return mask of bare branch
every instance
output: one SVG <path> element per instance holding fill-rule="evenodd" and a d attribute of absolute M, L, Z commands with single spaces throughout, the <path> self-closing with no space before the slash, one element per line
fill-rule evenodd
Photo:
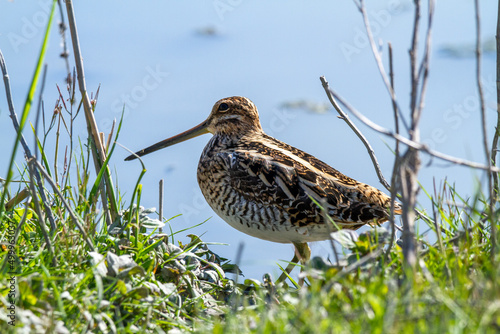
<path fill-rule="evenodd" d="M 364 24 L 372 51 L 373 54 L 380 73 L 391 98 L 392 102 L 400 116 L 403 124 L 407 131 L 410 129 L 404 117 L 398 104 L 395 92 L 386 73 L 380 53 L 374 40 L 369 21 L 364 2 L 364 0 L 360 0 L 357 5 L 362 15 Z"/>
<path fill-rule="evenodd" d="M 391 202 L 389 222 L 391 227 L 391 235 L 387 251 L 386 249 L 385 257 L 386 261 L 389 260 L 389 256 L 395 240 L 396 234 L 396 227 L 394 211 L 395 209 L 395 203 L 397 192 L 397 180 L 398 172 L 400 165 L 400 158 L 399 141 L 395 141 L 395 158 L 391 178 L 391 184 L 392 186 L 390 190 Z M 388 43 L 389 61 L 389 74 L 391 87 L 394 92 L 395 89 L 394 77 L 393 64 L 393 56 L 392 47 L 391 43 Z M 398 113 L 397 104 L 393 102 L 393 111 L 395 126 L 395 133 L 399 135 L 399 120 Z"/>
<path fill-rule="evenodd" d="M 92 150 L 96 174 L 99 174 L 102 166 L 106 159 L 106 154 L 104 146 L 100 139 L 97 125 L 92 108 L 91 102 L 87 92 L 85 80 L 83 63 L 76 25 L 76 21 L 73 6 L 71 0 L 65 0 L 66 5 L 68 20 L 72 41 L 76 67 L 77 71 L 77 77 L 82 98 L 89 134 L 95 149 Z M 112 222 L 116 218 L 118 210 L 114 193 L 114 189 L 109 169 L 107 166 L 104 174 L 105 188 L 105 192 L 101 190 L 102 202 L 105 209 L 105 214 L 109 226 Z M 108 198 L 111 205 L 111 210 L 108 210 Z"/>
<path fill-rule="evenodd" d="M 487 163 L 490 168 L 491 166 L 491 160 L 488 142 L 487 127 L 486 112 L 481 75 L 481 59 L 482 55 L 481 48 L 481 22 L 479 8 L 479 1 L 475 0 L 475 11 L 476 33 L 476 81 L 478 90 L 478 94 L 480 103 L 481 121 L 483 137 L 483 146 Z M 490 221 L 491 227 L 491 233 L 490 237 L 491 245 L 491 250 L 490 254 L 492 263 L 494 263 L 496 252 L 496 221 L 493 217 L 495 200 L 492 181 L 493 175 L 491 168 L 487 171 L 489 198 L 489 209 L 487 215 Z"/>
<path fill-rule="evenodd" d="M 163 222 L 163 207 L 164 189 L 164 179 L 160 179 L 159 184 L 159 218 L 160 222 Z M 159 229 L 159 233 L 161 234 L 163 232 L 161 226 Z"/>
<path fill-rule="evenodd" d="M 398 170 L 399 175 L 402 210 L 403 234 L 402 232 L 404 262 L 406 275 L 414 276 L 417 262 L 417 243 L 415 237 L 415 210 L 417 202 L 417 195 L 420 188 L 417 177 L 421 166 L 420 154 L 420 150 L 412 147 L 409 147 L 403 156 Z M 409 134 L 409 139 L 414 142 L 420 143 L 420 131 L 419 126 L 425 98 L 425 94 L 428 81 L 428 77 L 430 54 L 430 45 L 432 28 L 433 8 L 433 0 L 428 0 L 428 19 L 426 41 L 424 56 L 419 66 L 418 63 L 418 44 L 421 13 L 421 0 L 414 0 L 414 17 L 412 43 L 410 51 L 411 90 L 410 109 L 411 122 Z M 409 277 L 408 283 L 408 287 L 412 286 L 413 278 Z M 421 88 L 419 93 L 419 85 L 421 81 Z"/>
<path fill-rule="evenodd" d="M 419 72 L 419 77 L 422 76 L 422 84 L 419 96 L 418 109 L 419 117 L 418 115 L 418 120 L 420 119 L 420 115 L 424 107 L 425 98 L 428 81 L 429 67 L 430 63 L 431 47 L 432 25 L 433 21 L 435 4 L 435 0 L 429 0 L 428 7 L 429 5 L 428 14 L 428 24 L 427 28 L 424 55 L 423 59 L 420 65 Z"/>
<path fill-rule="evenodd" d="M 382 173 L 377 159 L 371 146 L 367 140 L 361 132 L 351 121 L 346 113 L 342 110 L 333 97 L 327 81 L 324 76 L 321 76 L 320 79 L 327 95 L 331 103 L 339 114 L 342 120 L 344 120 L 363 143 L 365 146 L 371 159 L 375 169 L 378 177 L 383 186 L 390 191 L 391 187 L 387 182 Z"/>
<path fill-rule="evenodd" d="M 6 94 L 10 115 L 15 129 L 18 134 L 18 139 L 21 143 L 25 152 L 25 154 L 28 159 L 32 158 L 32 154 L 26 141 L 23 135 L 22 135 L 17 115 L 15 111 L 11 93 L 10 80 L 6 65 L 5 60 L 1 51 L 0 52 L 0 66 L 3 76 Z M 45 211 L 50 224 L 51 229 L 51 233 L 55 233 L 56 226 L 54 218 L 50 207 L 47 200 L 41 179 L 39 173 L 35 171 L 35 175 L 36 182 Z M 42 91 L 44 84 L 42 81 Z M 10 181 L 10 177 L 6 178 Z M 3 202 L 0 205 L 2 207 Z M 0 208 L 0 212 L 2 211 Z"/>
<path fill-rule="evenodd" d="M 334 91 L 330 89 L 330 93 L 350 112 L 362 122 L 375 131 L 392 138 L 408 146 L 426 153 L 441 160 L 447 161 L 457 165 L 465 166 L 477 169 L 486 170 L 490 169 L 493 171 L 500 172 L 500 168 L 493 166 L 490 167 L 482 164 L 451 156 L 431 149 L 426 145 L 409 139 L 402 136 L 375 123 L 358 111 L 344 100 Z"/>
<path fill-rule="evenodd" d="M 412 117 L 412 123 L 416 123 L 413 118 L 418 116 L 417 110 L 418 88 L 419 75 L 417 67 L 418 57 L 417 53 L 418 49 L 418 34 L 420 22 L 420 0 L 414 1 L 415 7 L 414 19 L 412 41 L 411 47 L 409 51 L 410 59 L 411 81 L 411 92 L 410 109 Z"/>
<path fill-rule="evenodd" d="M 41 230 L 49 252 L 51 256 L 52 260 L 52 265 L 55 266 L 57 265 L 57 261 L 54 252 L 52 244 L 51 239 L 47 233 L 45 220 L 39 203 L 38 198 L 35 187 L 34 175 L 38 175 L 33 166 L 29 164 L 30 189 L 32 193 L 32 198 L 35 205 L 35 210 L 38 216 L 37 222 Z M 37 161 L 33 158 L 31 158 L 31 161 Z M 53 233 L 55 232 L 55 228 L 52 232 Z"/>
<path fill-rule="evenodd" d="M 496 66 L 497 104 L 496 110 L 497 112 L 497 121 L 491 149 L 491 160 L 493 165 L 496 166 L 496 160 L 498 152 L 498 144 L 500 136 L 500 0 L 498 4 L 497 15 L 496 40 L 496 56 L 497 61 Z M 493 174 L 494 189 L 496 198 L 498 200 L 500 193 L 499 177 L 498 173 L 494 171 Z"/>
<path fill-rule="evenodd" d="M 393 69 L 393 58 L 392 45 L 389 41 L 388 45 L 389 63 L 389 74 L 391 89 L 395 92 L 394 72 Z M 399 135 L 399 126 L 398 107 L 394 100 L 392 104 L 395 124 L 395 130 Z M 399 144 L 396 140 L 396 152 L 399 148 Z"/>

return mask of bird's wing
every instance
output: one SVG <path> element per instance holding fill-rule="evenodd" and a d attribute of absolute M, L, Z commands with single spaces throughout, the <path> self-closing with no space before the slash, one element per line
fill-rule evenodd
<path fill-rule="evenodd" d="M 333 183 L 334 187 L 347 196 L 348 196 L 351 202 L 351 207 L 355 206 L 382 207 L 387 216 L 387 210 L 390 206 L 390 197 L 374 187 L 357 181 L 345 175 L 324 162 L 305 152 L 271 137 L 267 135 L 264 135 L 265 140 L 263 142 L 265 146 L 274 151 L 279 155 L 284 156 L 289 156 L 293 160 L 304 167 L 298 166 L 297 170 L 310 175 L 312 179 L 313 177 L 323 179 L 328 183 Z M 394 214 L 401 214 L 401 206 L 396 201 Z M 366 219 L 371 215 L 367 212 Z M 373 217 L 379 219 L 382 217 Z M 356 213 L 354 216 L 358 216 Z"/>
<path fill-rule="evenodd" d="M 326 164 L 304 152 L 277 141 L 270 143 L 263 143 L 259 141 L 248 147 L 248 142 L 244 150 L 235 149 L 223 154 L 228 169 L 231 187 L 247 200 L 261 203 L 265 206 L 274 205 L 288 212 L 293 224 L 304 225 L 314 222 L 323 223 L 323 212 L 318 208 L 318 204 L 326 208 L 330 216 L 337 222 L 356 228 L 364 224 L 377 220 L 382 221 L 387 219 L 387 211 L 385 206 L 376 201 L 370 201 L 371 196 L 362 193 L 363 185 L 372 189 L 368 190 L 378 192 L 377 196 L 387 196 L 374 188 L 360 183 L 342 174 Z"/>

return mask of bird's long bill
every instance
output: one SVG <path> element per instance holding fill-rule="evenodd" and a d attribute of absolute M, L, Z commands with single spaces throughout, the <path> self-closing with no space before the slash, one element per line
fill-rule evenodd
<path fill-rule="evenodd" d="M 124 160 L 128 161 L 133 160 L 139 156 L 143 156 L 166 147 L 171 146 L 176 144 L 209 132 L 207 128 L 209 122 L 205 121 L 204 122 L 188 130 L 177 135 L 164 140 L 146 148 L 136 152 L 136 153 L 129 156 Z"/>

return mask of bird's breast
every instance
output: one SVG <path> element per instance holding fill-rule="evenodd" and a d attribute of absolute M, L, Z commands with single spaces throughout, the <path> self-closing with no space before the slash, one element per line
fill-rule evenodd
<path fill-rule="evenodd" d="M 324 240 L 328 238 L 329 232 L 328 227 L 324 224 L 320 224 L 321 215 L 313 214 L 307 220 L 314 224 L 295 224 L 294 219 L 299 213 L 292 215 L 291 206 L 300 204 L 300 198 L 295 201 L 289 198 L 284 200 L 275 179 L 270 177 L 266 178 L 259 168 L 266 168 L 265 163 L 257 167 L 251 164 L 249 159 L 241 150 L 221 147 L 210 142 L 203 152 L 199 162 L 197 177 L 200 188 L 206 200 L 213 210 L 227 223 L 238 230 L 249 235 L 266 240 L 283 243 Z"/>

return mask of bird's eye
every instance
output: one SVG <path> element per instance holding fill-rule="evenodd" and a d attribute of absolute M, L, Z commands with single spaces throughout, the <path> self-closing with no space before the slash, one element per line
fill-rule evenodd
<path fill-rule="evenodd" d="M 226 111 L 230 108 L 229 107 L 227 103 L 221 103 L 219 106 L 218 110 L 221 111 Z"/>

